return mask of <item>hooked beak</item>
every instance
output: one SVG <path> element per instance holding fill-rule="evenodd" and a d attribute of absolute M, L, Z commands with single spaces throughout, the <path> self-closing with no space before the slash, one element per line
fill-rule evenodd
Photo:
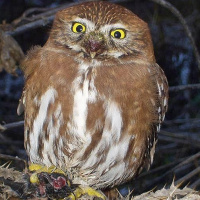
<path fill-rule="evenodd" d="M 87 54 L 93 59 L 98 55 L 102 53 L 105 49 L 105 46 L 104 37 L 101 33 L 91 32 L 85 39 L 83 43 L 83 46 L 86 51 Z"/>
<path fill-rule="evenodd" d="M 96 56 L 96 52 L 90 52 L 90 55 L 92 59 Z"/>

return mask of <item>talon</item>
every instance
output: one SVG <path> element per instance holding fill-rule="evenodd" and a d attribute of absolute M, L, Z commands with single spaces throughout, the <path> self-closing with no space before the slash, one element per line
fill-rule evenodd
<path fill-rule="evenodd" d="M 67 197 L 68 199 L 75 200 L 83 195 L 87 194 L 88 196 L 101 198 L 101 199 L 105 200 L 106 199 L 105 196 L 96 190 L 90 187 L 79 186 L 76 190 Z"/>
<path fill-rule="evenodd" d="M 63 199 L 67 200 L 76 200 L 76 196 L 74 194 L 71 194 L 67 197 Z"/>
<path fill-rule="evenodd" d="M 30 177 L 30 182 L 34 184 L 39 184 L 39 180 L 37 174 L 41 172 L 43 168 L 46 168 L 44 166 L 37 164 L 33 164 L 33 163 L 29 165 L 29 171 L 31 172 L 35 171 L 35 173 L 33 173 Z"/>
<path fill-rule="evenodd" d="M 39 180 L 37 176 L 37 173 L 33 173 L 30 177 L 30 182 L 34 184 L 38 184 L 39 182 Z"/>

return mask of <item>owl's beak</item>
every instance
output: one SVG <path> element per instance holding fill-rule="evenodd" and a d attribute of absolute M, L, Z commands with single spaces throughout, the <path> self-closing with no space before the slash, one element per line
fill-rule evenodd
<path fill-rule="evenodd" d="M 90 55 L 92 59 L 96 56 L 96 52 L 90 52 Z"/>
<path fill-rule="evenodd" d="M 91 32 L 88 36 L 84 41 L 83 45 L 87 53 L 92 59 L 96 56 L 100 54 L 104 51 L 105 47 L 105 44 L 103 35 L 99 33 Z"/>

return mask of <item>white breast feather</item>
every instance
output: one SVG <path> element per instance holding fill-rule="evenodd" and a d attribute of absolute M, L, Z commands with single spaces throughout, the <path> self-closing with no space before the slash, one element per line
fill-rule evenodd
<path fill-rule="evenodd" d="M 42 134 L 44 134 L 43 131 L 43 126 L 46 119 L 48 110 L 48 106 L 55 101 L 55 97 L 57 96 L 57 93 L 55 89 L 51 87 L 42 95 L 40 102 L 36 102 L 39 104 L 39 111 L 36 118 L 33 123 L 33 131 L 34 132 L 30 133 L 30 160 L 33 162 L 40 162 L 40 157 L 39 159 L 38 153 L 39 143 L 38 145 L 39 140 L 39 136 Z"/>

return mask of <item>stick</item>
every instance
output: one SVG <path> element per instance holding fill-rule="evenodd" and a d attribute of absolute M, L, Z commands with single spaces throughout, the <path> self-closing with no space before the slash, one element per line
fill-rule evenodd
<path fill-rule="evenodd" d="M 171 86 L 169 89 L 170 92 L 174 92 L 186 90 L 191 89 L 200 89 L 200 83 L 196 83 L 198 84 L 191 84 L 185 85 Z"/>
<path fill-rule="evenodd" d="M 195 175 L 199 173 L 200 173 L 200 166 L 198 167 L 186 175 L 176 181 L 175 180 L 175 185 L 177 185 L 183 182 L 188 180 L 194 176 Z"/>
<path fill-rule="evenodd" d="M 8 129 L 10 129 L 20 127 L 24 125 L 24 121 L 18 121 L 20 122 L 15 122 L 6 124 L 4 125 L 0 125 L 0 132 L 2 132 Z"/>
<path fill-rule="evenodd" d="M 0 159 L 11 160 L 20 161 L 21 163 L 21 161 L 25 163 L 26 163 L 26 161 L 18 157 L 10 156 L 11 155 L 0 154 Z"/>
<path fill-rule="evenodd" d="M 14 36 L 18 35 L 26 31 L 29 31 L 40 27 L 45 26 L 49 24 L 53 21 L 54 17 L 55 16 L 52 16 L 45 18 L 32 22 L 26 24 L 18 27 L 14 30 L 12 31 L 8 31 L 5 33 L 13 36 Z"/>

